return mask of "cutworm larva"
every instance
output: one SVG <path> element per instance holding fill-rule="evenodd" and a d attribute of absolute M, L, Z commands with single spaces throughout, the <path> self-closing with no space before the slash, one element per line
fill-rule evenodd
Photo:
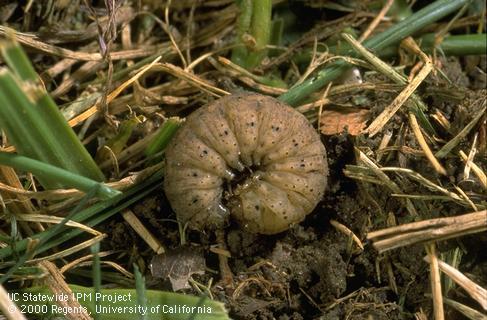
<path fill-rule="evenodd" d="M 166 159 L 164 187 L 167 196 L 180 221 L 195 229 L 222 227 L 230 215 L 251 232 L 273 234 L 286 230 L 293 224 L 298 223 L 314 209 L 323 196 L 327 180 L 328 170 L 325 149 L 318 134 L 302 114 L 274 98 L 257 94 L 241 93 L 221 98 L 200 108 L 187 117 L 186 121 L 176 134 L 166 150 Z"/>

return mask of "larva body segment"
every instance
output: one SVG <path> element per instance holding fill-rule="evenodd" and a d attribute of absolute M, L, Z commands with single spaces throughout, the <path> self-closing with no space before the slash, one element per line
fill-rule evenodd
<path fill-rule="evenodd" d="M 189 223 L 190 227 L 197 229 L 221 227 L 225 222 L 230 214 L 251 232 L 274 234 L 288 229 L 290 225 L 300 222 L 309 214 L 323 197 L 327 179 L 327 166 L 325 149 L 318 135 L 303 115 L 273 98 L 256 94 L 243 93 L 221 98 L 200 108 L 189 116 L 166 150 L 166 162 L 164 188 L 167 196 L 180 221 Z"/>

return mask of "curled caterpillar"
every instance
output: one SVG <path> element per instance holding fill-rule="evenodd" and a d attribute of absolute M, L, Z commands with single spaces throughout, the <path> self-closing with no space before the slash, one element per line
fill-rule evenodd
<path fill-rule="evenodd" d="M 168 199 L 181 222 L 188 222 L 191 227 L 197 229 L 221 227 L 230 215 L 251 232 L 266 234 L 278 233 L 303 220 L 315 207 L 322 198 L 326 187 L 328 170 L 325 149 L 317 133 L 301 113 L 273 98 L 257 94 L 243 93 L 221 98 L 200 108 L 187 117 L 185 124 L 178 131 L 166 150 L 166 160 L 164 188 Z"/>

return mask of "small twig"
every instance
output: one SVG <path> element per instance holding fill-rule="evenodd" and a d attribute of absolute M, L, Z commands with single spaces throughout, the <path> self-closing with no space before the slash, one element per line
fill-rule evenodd
<path fill-rule="evenodd" d="M 229 288 L 233 288 L 234 285 L 233 274 L 228 264 L 228 258 L 226 255 L 218 254 L 219 264 L 221 276 L 221 280 L 224 285 Z M 227 250 L 225 238 L 225 232 L 221 230 L 217 230 L 216 233 L 217 240 L 218 244 L 222 249 Z"/>
<path fill-rule="evenodd" d="M 457 135 L 442 147 L 435 155 L 436 157 L 441 158 L 445 157 L 473 128 L 477 123 L 485 114 L 487 107 L 483 106 L 479 111 L 472 120 L 472 121 L 467 124 Z M 483 104 L 485 105 L 485 101 L 484 99 Z"/>
<path fill-rule="evenodd" d="M 179 47 L 177 43 L 171 30 L 170 22 L 169 17 L 169 9 L 171 5 L 172 0 L 169 0 L 166 5 L 164 11 L 165 23 L 167 27 L 166 31 L 174 48 L 179 56 L 184 67 L 185 69 L 187 65 L 187 64 L 186 60 Z"/>
<path fill-rule="evenodd" d="M 124 219 L 134 230 L 149 246 L 156 254 L 161 254 L 165 252 L 163 245 L 159 241 L 143 224 L 137 217 L 130 209 L 126 209 L 121 213 Z"/>
<path fill-rule="evenodd" d="M 70 269 L 78 267 L 81 263 L 83 263 L 87 261 L 92 261 L 94 255 L 92 254 L 88 254 L 84 256 L 76 259 L 64 265 L 58 270 L 63 274 Z M 111 250 L 113 251 L 107 251 L 101 252 L 98 254 L 100 258 L 107 256 L 116 252 L 117 251 Z"/>
<path fill-rule="evenodd" d="M 321 124 L 321 120 L 323 109 L 324 104 L 323 102 L 319 104 L 318 115 L 317 126 L 319 131 Z M 327 86 L 320 100 L 324 102 L 327 98 L 329 94 L 330 89 L 332 85 L 332 82 L 330 82 Z"/>
<path fill-rule="evenodd" d="M 443 299 L 445 304 L 446 304 L 455 309 L 467 317 L 468 319 L 472 319 L 487 320 L 487 316 L 485 314 L 478 311 L 472 308 L 458 302 L 444 297 Z"/>
<path fill-rule="evenodd" d="M 300 106 L 296 108 L 296 110 L 302 113 L 312 110 L 318 107 L 323 106 L 330 103 L 330 100 L 326 98 L 324 99 L 320 99 Z"/>
<path fill-rule="evenodd" d="M 46 277 L 45 282 L 46 284 L 55 296 L 65 295 L 68 299 L 56 299 L 56 304 L 63 308 L 75 310 L 79 310 L 79 312 L 68 312 L 64 315 L 67 319 L 78 320 L 88 320 L 92 319 L 85 309 L 81 307 L 80 303 L 74 298 L 75 296 L 71 289 L 65 281 L 64 277 L 57 267 L 52 262 L 44 261 L 39 264 L 43 268 L 50 274 Z"/>
<path fill-rule="evenodd" d="M 384 167 L 380 169 L 386 172 L 388 171 L 399 172 L 403 173 L 407 175 L 411 178 L 419 182 L 425 186 L 431 189 L 436 190 L 446 195 L 452 199 L 461 203 L 464 204 L 466 203 L 464 199 L 456 193 L 452 192 L 445 188 L 438 185 L 427 179 L 420 174 L 410 169 L 395 167 Z"/>
<path fill-rule="evenodd" d="M 27 263 L 35 263 L 45 261 L 53 261 L 57 259 L 60 259 L 80 251 L 90 247 L 95 244 L 101 242 L 105 237 L 106 239 L 106 234 L 100 234 L 90 239 L 72 246 L 68 248 L 50 255 L 37 258 L 27 261 Z"/>
<path fill-rule="evenodd" d="M 421 70 L 416 76 L 392 102 L 390 105 L 386 107 L 383 111 L 369 126 L 366 130 L 369 134 L 370 138 L 371 137 L 378 133 L 384 126 L 393 116 L 409 98 L 428 75 L 432 70 L 434 66 L 430 63 L 426 63 Z"/>
<path fill-rule="evenodd" d="M 464 176 L 464 179 L 468 179 L 470 175 L 471 165 L 477 151 L 476 147 L 478 134 L 475 134 L 474 137 L 472 144 L 472 146 L 469 152 L 466 163 L 465 164 L 463 176 Z"/>
<path fill-rule="evenodd" d="M 482 232 L 487 230 L 487 210 L 480 211 L 452 217 L 432 219 L 402 225 L 368 233 L 367 239 L 373 242 L 373 246 L 380 252 L 382 252 L 405 246 L 423 242 L 444 240 L 469 234 Z"/>
<path fill-rule="evenodd" d="M 218 88 L 212 85 L 205 80 L 200 77 L 188 72 L 181 68 L 169 63 L 159 63 L 151 66 L 151 71 L 159 71 L 166 72 L 180 79 L 184 80 L 205 92 L 216 97 L 224 96 L 229 94 L 229 92 Z"/>
<path fill-rule="evenodd" d="M 387 0 L 380 12 L 377 15 L 372 21 L 365 31 L 363 33 L 358 40 L 359 42 L 363 42 L 375 29 L 377 26 L 387 13 L 390 8 L 394 2 L 394 0 Z"/>
<path fill-rule="evenodd" d="M 409 112 L 410 125 L 417 140 L 419 144 L 425 155 L 432 165 L 435 170 L 439 173 L 443 175 L 448 175 L 445 169 L 439 162 L 435 157 L 433 153 L 429 147 L 423 135 L 422 134 L 415 115 L 411 112 Z"/>
<path fill-rule="evenodd" d="M 114 99 L 124 90 L 130 85 L 138 79 L 146 72 L 152 68 L 162 57 L 158 56 L 154 61 L 143 68 L 135 75 L 110 93 L 107 97 L 106 103 L 109 104 Z M 98 112 L 99 101 L 95 105 L 90 108 L 69 121 L 69 126 L 73 127 L 80 123 L 89 118 Z"/>
<path fill-rule="evenodd" d="M 385 132 L 382 139 L 376 152 L 376 161 L 379 163 L 384 153 L 383 152 L 387 147 L 392 137 L 392 132 L 386 131 L 388 132 Z"/>
<path fill-rule="evenodd" d="M 98 61 L 104 58 L 101 53 L 94 53 L 74 51 L 40 41 L 37 40 L 31 36 L 14 30 L 4 26 L 0 26 L 0 35 L 5 36 L 10 32 L 15 35 L 16 40 L 25 45 L 47 54 L 63 58 L 86 61 Z M 149 56 L 158 52 L 164 51 L 170 45 L 167 43 L 163 43 L 159 45 L 141 47 L 136 49 L 125 50 L 113 52 L 111 54 L 112 60 L 119 60 L 132 59 Z"/>
<path fill-rule="evenodd" d="M 462 272 L 443 261 L 437 258 L 439 269 L 449 277 L 457 284 L 461 287 L 474 299 L 481 305 L 483 309 L 487 311 L 487 290 L 483 288 L 465 276 Z M 429 263 L 431 262 L 430 256 L 425 256 L 423 259 Z"/>
<path fill-rule="evenodd" d="M 479 178 L 480 182 L 484 189 L 487 189 L 487 177 L 481 168 L 476 164 L 472 161 L 470 164 L 471 168 L 475 175 Z M 468 162 L 468 158 L 466 154 L 465 154 L 461 149 L 459 153 L 463 161 Z"/>
<path fill-rule="evenodd" d="M 438 259 L 436 253 L 435 243 L 431 243 L 425 246 L 426 250 L 428 253 L 428 257 L 430 261 L 430 275 L 431 289 L 433 298 L 434 316 L 435 320 L 444 320 L 444 315 L 441 284 L 440 278 L 440 274 L 438 264 Z"/>
<path fill-rule="evenodd" d="M 330 220 L 330 224 L 336 229 L 347 236 L 352 238 L 352 239 L 357 245 L 361 250 L 364 250 L 364 247 L 361 241 L 360 240 L 349 228 L 335 220 Z"/>

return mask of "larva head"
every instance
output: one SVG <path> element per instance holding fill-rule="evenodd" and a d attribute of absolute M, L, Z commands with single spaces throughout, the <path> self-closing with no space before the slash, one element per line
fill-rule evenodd
<path fill-rule="evenodd" d="M 221 227 L 225 223 L 229 213 L 251 232 L 270 234 L 278 233 L 303 220 L 305 216 L 311 212 L 322 198 L 327 180 L 327 166 L 325 149 L 318 135 L 303 115 L 273 98 L 256 94 L 238 94 L 219 99 L 202 107 L 189 116 L 166 150 L 165 180 L 164 185 L 167 196 L 180 221 L 189 223 L 190 227 L 197 229 Z"/>

